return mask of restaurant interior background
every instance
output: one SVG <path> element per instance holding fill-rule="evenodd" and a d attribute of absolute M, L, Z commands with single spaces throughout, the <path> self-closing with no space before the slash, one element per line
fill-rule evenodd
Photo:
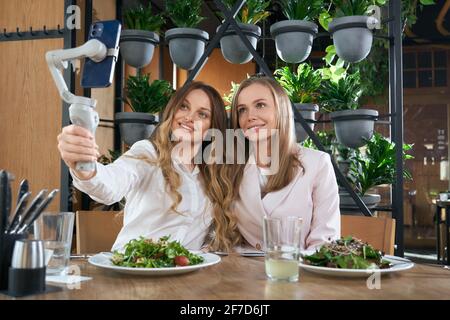
<path fill-rule="evenodd" d="M 404 240 L 407 254 L 423 258 L 436 259 L 435 201 L 439 192 L 449 189 L 448 141 L 449 137 L 449 72 L 450 0 L 437 0 L 435 5 L 417 11 L 417 23 L 410 27 L 405 27 L 404 49 L 404 142 L 414 144 L 412 154 L 415 158 L 408 161 L 406 165 L 413 175 L 413 181 L 404 181 Z M 15 174 L 13 189 L 17 190 L 19 180 L 28 178 L 33 190 L 60 188 L 62 183 L 70 184 L 67 168 L 62 164 L 56 146 L 56 138 L 62 126 L 61 118 L 66 120 L 60 98 L 49 73 L 44 57 L 46 51 L 65 47 L 64 39 L 60 37 L 21 41 L 0 41 L 0 146 L 0 166 Z M 76 30 L 73 45 L 81 45 L 86 39 L 86 27 L 90 21 L 116 19 L 118 9 L 122 10 L 140 3 L 147 5 L 150 1 L 80 0 L 76 1 L 50 0 L 26 0 L 16 1 L 0 0 L 0 30 L 7 33 L 34 30 L 62 28 L 65 23 L 64 16 L 67 5 L 76 4 L 81 8 L 81 29 Z M 78 72 L 72 82 L 77 95 L 90 95 L 98 100 L 97 110 L 101 120 L 96 137 L 102 155 L 109 155 L 108 150 L 124 150 L 124 146 L 118 139 L 117 128 L 114 124 L 114 113 L 123 106 L 116 100 L 123 92 L 114 84 L 108 89 L 82 90 Z M 224 95 L 230 91 L 232 81 L 238 83 L 248 75 L 257 72 L 257 64 L 253 61 L 243 65 L 231 64 L 223 59 L 220 48 L 216 48 L 197 78 L 214 86 Z M 174 67 L 170 59 L 167 46 L 158 46 L 150 64 L 142 69 L 140 73 L 150 73 L 151 79 L 161 78 L 170 81 L 177 88 L 181 87 L 188 76 L 188 72 Z M 382 114 L 388 113 L 388 79 L 383 67 L 387 65 L 387 50 L 378 48 L 372 50 L 371 56 L 376 63 L 374 95 L 367 99 L 365 105 L 378 110 Z M 266 37 L 260 40 L 257 50 L 272 69 L 282 65 L 275 52 L 274 42 L 270 39 L 269 26 L 281 12 L 275 4 L 271 7 L 272 15 L 262 26 Z M 55 201 L 50 209 L 91 210 L 99 205 L 72 188 L 68 194 L 62 192 L 60 201 Z M 198 27 L 213 35 L 222 19 L 215 14 L 217 10 L 213 1 L 204 1 L 202 14 L 207 17 Z M 324 49 L 332 42 L 328 37 L 316 39 L 309 61 L 315 66 L 323 65 Z M 123 79 L 136 74 L 136 69 L 124 64 Z M 388 126 L 380 120 L 375 129 L 385 135 L 389 136 Z M 163 0 L 151 0 L 156 13 L 164 7 Z M 383 188 L 383 203 L 389 204 L 389 188 Z M 315 131 L 329 129 L 328 125 L 318 124 Z M 85 9 L 92 4 L 92 17 Z M 124 110 L 130 110 L 125 103 Z"/>

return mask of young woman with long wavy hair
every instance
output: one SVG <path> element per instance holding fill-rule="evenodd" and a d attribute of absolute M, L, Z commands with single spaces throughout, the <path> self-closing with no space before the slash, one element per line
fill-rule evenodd
<path fill-rule="evenodd" d="M 263 217 L 297 216 L 303 218 L 302 238 L 302 250 L 309 250 L 317 247 L 327 241 L 340 237 L 340 218 L 338 188 L 329 154 L 323 152 L 301 147 L 296 143 L 293 114 L 288 96 L 282 87 L 274 80 L 268 77 L 253 76 L 242 82 L 233 99 L 231 120 L 232 128 L 241 132 L 241 136 L 236 135 L 234 139 L 243 141 L 241 150 L 234 150 L 235 158 L 245 153 L 245 160 L 242 164 L 238 161 L 226 167 L 227 175 L 234 187 L 231 204 L 226 211 L 233 211 L 237 217 L 238 229 L 246 241 L 252 246 L 258 249 L 262 248 L 263 240 L 262 229 Z M 241 145 L 236 140 L 235 147 Z"/>
<path fill-rule="evenodd" d="M 221 183 L 221 163 L 208 163 L 203 158 L 197 166 L 193 157 L 203 152 L 207 143 L 205 139 L 208 129 L 215 129 L 224 134 L 226 129 L 226 117 L 223 101 L 219 93 L 212 87 L 200 82 L 194 82 L 177 91 L 164 110 L 161 121 L 149 139 L 136 142 L 128 151 L 113 163 L 108 165 L 96 164 L 96 170 L 92 172 L 75 171 L 75 163 L 81 161 L 95 161 L 99 155 L 94 136 L 81 127 L 71 125 L 64 128 L 58 138 L 58 148 L 62 158 L 69 167 L 75 187 L 84 192 L 100 203 L 111 204 L 119 201 L 125 196 L 124 223 L 112 250 L 121 250 L 128 241 L 142 236 L 156 240 L 160 237 L 170 235 L 170 240 L 177 240 L 189 249 L 199 249 L 204 245 L 205 237 L 210 232 L 211 225 L 215 225 L 215 232 L 209 244 L 214 250 L 230 250 L 235 244 L 232 239 L 238 239 L 235 217 L 222 211 L 223 200 L 232 190 L 231 183 Z"/>

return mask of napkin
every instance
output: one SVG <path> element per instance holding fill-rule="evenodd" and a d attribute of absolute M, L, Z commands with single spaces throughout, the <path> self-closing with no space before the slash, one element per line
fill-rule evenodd
<path fill-rule="evenodd" d="M 73 284 L 84 281 L 91 280 L 92 278 L 93 277 L 88 277 L 77 275 L 47 275 L 46 278 L 46 282 L 58 283 L 65 284 Z"/>

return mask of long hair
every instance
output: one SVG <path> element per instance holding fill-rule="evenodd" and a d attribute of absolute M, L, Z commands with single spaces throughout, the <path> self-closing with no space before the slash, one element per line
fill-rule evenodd
<path fill-rule="evenodd" d="M 233 98 L 231 116 L 231 122 L 232 128 L 236 130 L 240 128 L 237 108 L 236 108 L 239 96 L 244 89 L 254 84 L 259 84 L 265 86 L 270 90 L 274 99 L 276 111 L 276 129 L 278 129 L 279 145 L 279 163 L 278 170 L 274 175 L 269 175 L 267 183 L 263 191 L 265 193 L 273 192 L 281 189 L 288 185 L 295 177 L 302 165 L 299 159 L 299 148 L 296 142 L 293 112 L 291 107 L 291 103 L 287 94 L 283 88 L 274 80 L 266 76 L 262 77 L 256 77 L 255 76 L 247 79 L 242 82 L 239 87 Z M 239 199 L 239 187 L 242 181 L 245 167 L 245 164 L 239 164 L 237 161 L 226 170 L 228 178 L 233 182 L 234 188 L 234 199 Z M 246 138 L 245 143 L 245 163 L 247 163 L 249 155 L 249 142 Z"/>
<path fill-rule="evenodd" d="M 181 180 L 180 176 L 174 168 L 171 155 L 174 148 L 178 142 L 171 139 L 173 118 L 176 112 L 183 103 L 189 93 L 194 90 L 201 90 L 208 96 L 212 106 L 211 115 L 211 129 L 219 130 L 224 138 L 227 127 L 227 119 L 223 100 L 218 92 L 212 87 L 201 82 L 193 82 L 178 90 L 175 95 L 171 98 L 163 112 L 160 122 L 149 139 L 154 146 L 157 152 L 157 159 L 140 159 L 160 167 L 165 180 L 168 193 L 172 196 L 173 202 L 170 209 L 177 213 L 176 208 L 182 200 L 182 196 L 178 190 L 181 184 Z M 202 156 L 202 162 L 198 165 L 204 190 L 211 202 L 213 207 L 213 224 L 214 234 L 210 240 L 209 246 L 215 250 L 225 250 L 229 251 L 240 239 L 240 235 L 237 228 L 237 222 L 235 217 L 232 213 L 223 211 L 224 206 L 231 202 L 231 198 L 233 187 L 231 181 L 228 181 L 223 168 L 225 164 L 214 162 L 206 164 Z M 204 148 L 210 144 L 204 141 L 199 151 L 203 154 Z M 213 140 L 212 145 L 217 141 Z M 212 146 L 210 150 L 215 150 Z"/>

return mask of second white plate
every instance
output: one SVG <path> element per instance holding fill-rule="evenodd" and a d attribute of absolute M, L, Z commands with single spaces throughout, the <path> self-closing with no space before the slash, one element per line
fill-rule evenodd
<path fill-rule="evenodd" d="M 393 265 L 389 268 L 385 269 L 345 269 L 322 267 L 314 266 L 302 263 L 302 262 L 299 263 L 299 267 L 307 271 L 323 275 L 339 277 L 366 277 L 370 276 L 373 272 L 379 272 L 381 275 L 391 273 L 399 272 L 403 271 L 408 270 L 414 267 L 414 263 L 407 259 L 399 257 L 386 255 L 382 258 L 388 261 Z"/>

